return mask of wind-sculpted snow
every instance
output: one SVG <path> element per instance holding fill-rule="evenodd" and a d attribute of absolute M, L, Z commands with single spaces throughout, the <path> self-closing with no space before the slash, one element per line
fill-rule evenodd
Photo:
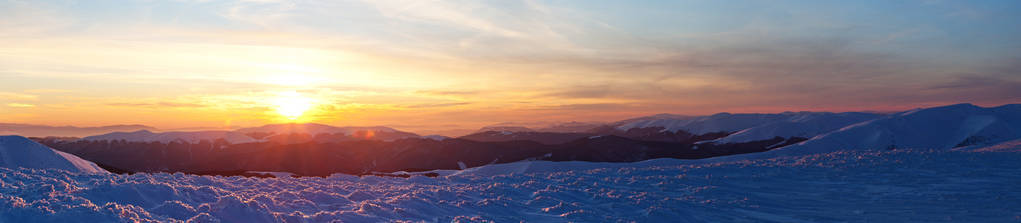
<path fill-rule="evenodd" d="M 535 168 L 523 171 L 516 165 L 485 167 L 487 171 L 467 171 L 435 178 L 416 176 L 407 178 L 337 175 L 325 178 L 270 178 L 218 177 L 170 174 L 109 175 L 73 173 L 60 170 L 14 169 L 0 168 L 0 222 L 104 222 L 155 221 L 178 222 L 327 222 L 338 220 L 347 222 L 408 221 L 474 222 L 565 221 L 588 222 L 650 221 L 661 222 L 733 222 L 737 221 L 812 222 L 949 222 L 1009 222 L 1021 220 L 1021 165 L 1021 153 L 1004 152 L 922 151 L 852 151 L 773 159 L 692 165 L 680 160 L 658 160 L 630 164 L 582 165 L 576 161 L 561 168 Z M 556 167 L 557 163 L 542 162 L 539 166 Z"/>

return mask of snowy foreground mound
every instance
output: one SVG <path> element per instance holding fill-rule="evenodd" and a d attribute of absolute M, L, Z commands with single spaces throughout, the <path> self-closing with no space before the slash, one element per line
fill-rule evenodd
<path fill-rule="evenodd" d="M 52 149 L 22 136 L 15 136 L 0 136 L 0 167 L 11 168 L 25 167 L 26 168 L 51 168 L 65 170 L 74 172 L 95 173 L 108 173 L 107 171 L 99 167 L 94 163 L 80 158 L 74 155 Z"/>
<path fill-rule="evenodd" d="M 1021 161 L 1021 152 L 915 151 L 854 151 L 762 160 L 692 165 L 683 165 L 684 161 L 663 159 L 629 164 L 561 163 L 538 162 L 522 165 L 491 166 L 435 178 L 416 176 L 408 179 L 336 175 L 326 178 L 293 178 L 269 179 L 161 174 L 118 175 L 73 173 L 60 170 L 14 169 L 0 168 L 0 222 L 109 222 L 113 221 L 278 222 L 370 222 L 394 220 L 460 222 L 576 221 L 581 222 L 652 221 L 663 222 L 723 222 L 746 221 L 807 222 L 853 221 L 902 222 L 1011 222 L 1021 220 Z"/>

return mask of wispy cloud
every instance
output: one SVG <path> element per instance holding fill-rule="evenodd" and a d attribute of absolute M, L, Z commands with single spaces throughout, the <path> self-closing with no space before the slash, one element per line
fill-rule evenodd
<path fill-rule="evenodd" d="M 32 104 L 20 103 L 9 103 L 6 105 L 10 107 L 21 108 L 29 108 L 34 107 L 36 106 Z"/>
<path fill-rule="evenodd" d="M 447 107 L 465 105 L 473 104 L 470 102 L 454 102 L 450 103 L 434 103 L 420 104 L 408 105 L 404 107 L 411 108 L 428 108 Z"/>

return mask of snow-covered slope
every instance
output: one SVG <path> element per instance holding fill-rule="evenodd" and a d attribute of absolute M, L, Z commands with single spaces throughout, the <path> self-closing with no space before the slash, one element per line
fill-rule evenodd
<path fill-rule="evenodd" d="M 0 167 L 15 168 L 21 167 L 28 168 L 45 169 L 49 168 L 65 170 L 74 172 L 91 173 L 109 173 L 95 164 L 70 154 L 54 150 L 24 137 L 11 135 L 12 136 L 0 136 Z"/>
<path fill-rule="evenodd" d="M 969 104 L 954 105 L 914 110 L 892 114 L 881 118 L 848 126 L 838 130 L 815 137 L 803 142 L 760 154 L 749 154 L 749 156 L 799 155 L 844 150 L 877 149 L 937 149 L 942 150 L 967 146 L 978 147 L 991 145 L 1021 138 L 1021 105 L 1007 105 L 989 108 L 984 108 Z"/>
<path fill-rule="evenodd" d="M 843 113 L 815 112 L 785 112 L 776 114 L 741 114 L 721 113 L 709 116 L 694 116 L 660 115 L 638 118 L 619 122 L 615 127 L 618 130 L 624 131 L 635 128 L 642 128 L 661 127 L 665 131 L 675 132 L 683 131 L 698 135 L 717 132 L 735 132 L 730 136 L 716 140 L 717 143 L 737 143 L 771 139 L 778 136 L 783 138 L 798 137 L 810 137 L 838 129 L 847 125 L 869 120 L 880 117 L 879 114 L 853 112 Z"/>
<path fill-rule="evenodd" d="M 816 112 L 800 112 L 798 113 L 781 113 L 782 118 L 745 129 L 715 141 L 717 143 L 733 143 L 748 142 L 769 139 L 780 136 L 784 138 L 797 137 L 810 138 L 820 134 L 827 133 L 844 127 L 853 124 L 878 118 L 883 116 L 879 114 L 854 112 L 840 113 Z"/>
<path fill-rule="evenodd" d="M 99 141 L 100 140 L 122 140 L 134 142 L 157 142 L 168 143 L 172 141 L 181 140 L 186 142 L 195 143 L 199 142 L 203 140 L 214 141 L 218 139 L 223 139 L 232 144 L 255 142 L 258 141 L 241 133 L 230 131 L 208 131 L 186 132 L 164 132 L 156 133 L 145 130 L 131 132 L 117 132 L 94 136 L 85 137 L 83 140 Z"/>

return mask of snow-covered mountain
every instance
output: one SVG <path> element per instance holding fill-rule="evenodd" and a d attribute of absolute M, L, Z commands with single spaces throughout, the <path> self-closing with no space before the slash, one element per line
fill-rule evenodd
<path fill-rule="evenodd" d="M 610 125 L 619 126 L 631 123 L 635 123 L 648 121 L 655 120 L 688 120 L 700 117 L 698 116 L 679 115 L 673 114 L 669 114 L 663 113 L 665 114 L 659 114 L 634 118 L 618 121 Z"/>
<path fill-rule="evenodd" d="M 835 131 L 817 136 L 803 142 L 778 149 L 766 154 L 810 154 L 841 150 L 882 149 L 933 149 L 942 150 L 960 147 L 982 147 L 1021 138 L 1021 104 L 1015 104 L 989 108 L 980 107 L 970 104 L 958 104 L 954 105 L 912 110 L 888 115 L 877 119 L 848 126 Z"/>
<path fill-rule="evenodd" d="M 193 162 L 203 164 L 250 164 L 296 166 L 296 170 L 347 165 L 360 173 L 423 170 L 441 177 L 430 178 L 425 174 L 403 174 L 408 178 L 331 174 L 326 177 L 268 179 L 159 173 L 100 176 L 62 171 L 0 168 L 0 222 L 138 221 L 309 222 L 351 221 L 356 222 L 404 221 L 587 222 L 621 221 L 650 222 L 775 222 L 860 221 L 905 222 L 918 221 L 1013 222 L 1021 211 L 1021 195 L 1016 188 L 1021 147 L 1021 104 L 988 107 L 960 104 L 887 114 L 836 113 L 724 114 L 701 117 L 661 117 L 621 122 L 635 126 L 629 130 L 726 131 L 734 133 L 707 143 L 649 141 L 614 135 L 591 136 L 556 146 L 524 141 L 504 142 L 479 142 L 455 138 L 440 141 L 413 139 L 385 143 L 353 141 L 346 144 L 272 145 L 260 155 L 244 150 L 239 162 Z M 0 136 L 0 166 L 81 170 L 96 165 L 56 151 L 18 136 Z M 776 137 L 812 137 L 804 142 L 761 152 L 702 159 L 655 159 L 625 163 L 603 163 L 601 159 L 679 151 L 680 146 L 698 146 L 689 152 L 709 152 L 713 147 L 741 145 L 740 141 Z M 222 159 L 226 151 L 168 147 L 163 154 Z M 134 158 L 112 149 L 111 160 L 163 160 Z M 84 158 L 108 147 L 85 145 Z M 773 143 L 745 143 L 750 150 Z M 250 166 L 230 166 L 226 170 L 255 169 Z M 746 147 L 738 146 L 719 150 L 729 152 Z M 204 150 L 220 155 L 193 155 Z M 367 156 L 383 150 L 384 155 Z"/>
<path fill-rule="evenodd" d="M 162 132 L 156 133 L 146 130 L 131 132 L 115 132 L 101 135 L 85 137 L 83 140 L 97 141 L 104 140 L 112 141 L 121 140 L 132 142 L 156 142 L 167 143 L 179 140 L 191 143 L 196 143 L 204 140 L 211 141 L 215 141 L 219 139 L 223 139 L 232 144 L 255 142 L 258 140 L 241 133 L 232 131 L 207 131 L 185 132 Z"/>
<path fill-rule="evenodd" d="M 11 168 L 16 168 L 20 167 L 42 169 L 59 169 L 73 172 L 90 173 L 109 173 L 93 163 L 80 158 L 74 155 L 58 151 L 52 149 L 22 136 L 11 135 L 9 136 L 0 136 L 0 167 Z"/>
<path fill-rule="evenodd" d="M 797 130 L 776 130 L 782 128 L 786 128 L 785 123 L 811 122 L 799 126 L 795 125 L 789 127 L 808 127 L 819 128 L 814 125 L 832 122 L 839 124 L 847 121 L 838 121 L 829 119 L 842 119 L 846 116 L 858 117 L 863 115 L 841 113 L 837 114 L 822 112 L 785 112 L 776 114 L 742 114 L 720 113 L 708 116 L 684 116 L 660 115 L 619 122 L 615 127 L 618 130 L 624 131 L 637 128 L 661 128 L 665 131 L 673 132 L 682 131 L 694 134 L 703 134 L 717 132 L 736 132 L 766 125 L 779 125 L 775 127 L 765 127 L 760 130 L 753 131 L 750 133 L 766 133 L 775 132 L 790 135 L 799 135 Z M 753 136 L 756 134 L 747 134 L 746 136 L 738 137 L 732 140 L 743 140 L 749 138 L 763 139 Z M 855 120 L 862 118 L 849 118 Z"/>
<path fill-rule="evenodd" d="M 776 115 L 780 117 L 773 121 L 765 122 L 755 126 L 741 130 L 726 137 L 713 141 L 717 143 L 733 143 L 748 142 L 779 137 L 787 138 L 794 137 L 810 138 L 820 134 L 827 133 L 844 127 L 853 124 L 875 119 L 883 116 L 881 114 L 854 112 L 839 113 L 819 112 L 786 112 Z"/>
<path fill-rule="evenodd" d="M 548 124 L 540 126 L 527 127 L 518 125 L 520 123 L 503 123 L 495 125 L 486 126 L 481 128 L 472 134 L 488 132 L 514 132 L 518 133 L 523 132 L 535 132 L 558 133 L 586 133 L 595 128 L 606 125 L 608 123 L 598 122 L 582 122 L 573 121 L 569 122 L 564 122 Z"/>
<path fill-rule="evenodd" d="M 779 137 L 787 139 L 794 138 L 808 138 L 839 129 L 848 125 L 874 119 L 883 116 L 879 114 L 854 112 L 839 113 L 821 112 L 784 112 L 775 114 L 742 114 L 720 113 L 708 116 L 685 116 L 665 114 L 636 118 L 617 122 L 612 127 L 613 131 L 624 132 L 634 132 L 640 130 L 646 134 L 658 134 L 681 133 L 685 132 L 696 135 L 700 135 L 712 133 L 724 133 L 724 137 L 712 140 L 713 143 L 722 144 L 740 143 L 767 140 Z M 648 132 L 651 130 L 659 131 L 660 133 Z"/>

